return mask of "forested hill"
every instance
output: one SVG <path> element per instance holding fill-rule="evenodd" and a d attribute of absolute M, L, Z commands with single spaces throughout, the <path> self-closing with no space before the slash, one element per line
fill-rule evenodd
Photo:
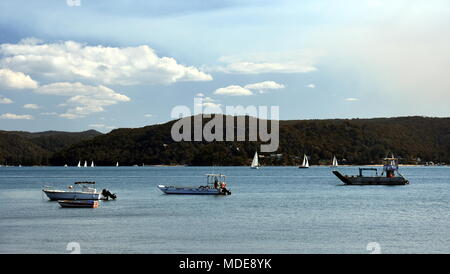
<path fill-rule="evenodd" d="M 371 164 L 380 163 L 380 159 L 392 153 L 402 158 L 401 163 L 418 163 L 428 161 L 450 163 L 450 118 L 404 117 L 394 118 L 316 120 L 280 121 L 280 145 L 278 151 L 271 153 L 261 153 L 260 164 L 265 165 L 295 165 L 300 163 L 304 153 L 309 156 L 311 164 L 329 164 L 335 154 L 341 164 Z M 248 165 L 256 150 L 261 149 L 258 142 L 173 142 L 170 131 L 173 121 L 164 124 L 132 129 L 124 128 L 77 143 L 54 153 L 50 159 L 52 165 L 75 165 L 80 160 L 93 160 L 99 165 L 113 165 L 118 162 L 122 165 L 180 164 L 185 165 Z"/>
<path fill-rule="evenodd" d="M 93 130 L 81 132 L 70 132 L 50 131 L 33 133 L 20 131 L 0 131 L 0 165 L 46 165 L 50 164 L 50 159 L 54 153 L 70 146 L 84 140 L 88 140 L 103 133 Z"/>

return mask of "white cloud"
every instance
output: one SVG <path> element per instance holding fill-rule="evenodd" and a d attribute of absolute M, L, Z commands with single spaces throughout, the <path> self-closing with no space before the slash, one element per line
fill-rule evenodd
<path fill-rule="evenodd" d="M 314 66 L 305 66 L 293 63 L 273 63 L 263 62 L 259 63 L 249 62 L 238 62 L 236 63 L 232 63 L 220 69 L 222 72 L 234 74 L 251 74 L 274 73 L 302 73 L 311 72 L 317 70 Z"/>
<path fill-rule="evenodd" d="M 196 110 L 201 110 L 200 113 L 208 114 L 217 113 L 222 113 L 221 106 L 223 106 L 214 99 L 210 97 L 203 97 L 198 99 L 200 99 L 200 101 L 196 101 L 195 108 L 196 106 Z"/>
<path fill-rule="evenodd" d="M 114 129 L 118 127 L 114 126 L 110 126 L 103 124 L 89 124 L 89 127 L 94 128 L 106 130 Z"/>
<path fill-rule="evenodd" d="M 0 104 L 10 104 L 14 102 L 10 99 L 5 97 L 4 97 L 0 95 Z"/>
<path fill-rule="evenodd" d="M 309 84 L 305 87 L 313 89 L 314 88 L 317 86 L 314 84 Z"/>
<path fill-rule="evenodd" d="M 317 69 L 315 65 L 318 57 L 323 54 L 310 51 L 304 51 L 302 52 L 289 52 L 275 53 L 271 52 L 267 53 L 262 53 L 248 54 L 244 56 L 224 56 L 218 59 L 220 62 L 225 63 L 225 65 L 212 68 L 210 70 L 233 74 L 251 74 L 274 73 L 304 73 L 316 71 Z"/>
<path fill-rule="evenodd" d="M 206 96 L 202 93 L 198 93 L 194 96 L 199 97 L 203 97 Z"/>
<path fill-rule="evenodd" d="M 144 117 L 149 118 L 153 117 L 153 115 L 151 114 L 145 114 Z"/>
<path fill-rule="evenodd" d="M 266 81 L 262 82 L 245 85 L 244 88 L 251 90 L 257 90 L 261 93 L 264 93 L 268 91 L 268 90 L 281 89 L 285 88 L 286 87 L 282 84 L 277 83 L 273 81 Z"/>
<path fill-rule="evenodd" d="M 0 44 L 0 67 L 7 68 L 29 74 L 44 77 L 50 80 L 59 81 L 90 81 L 96 84 L 113 84 L 126 85 L 149 84 L 168 84 L 183 81 L 205 81 L 212 80 L 212 76 L 203 72 L 192 66 L 186 66 L 178 63 L 174 58 L 158 56 L 153 49 L 145 45 L 134 47 L 123 47 L 90 46 L 72 41 L 68 41 L 56 43 L 42 44 L 36 39 L 25 39 L 17 44 Z"/>
<path fill-rule="evenodd" d="M 226 87 L 217 89 L 214 92 L 214 94 L 221 95 L 240 96 L 246 96 L 253 95 L 252 91 L 250 90 L 237 85 L 231 85 Z"/>
<path fill-rule="evenodd" d="M 33 119 L 33 116 L 29 115 L 19 115 L 10 113 L 6 113 L 1 115 L 0 114 L 0 119 L 4 119 L 19 120 L 29 120 Z"/>
<path fill-rule="evenodd" d="M 84 117 L 90 114 L 104 111 L 104 107 L 116 104 L 120 102 L 126 102 L 130 101 L 130 98 L 122 94 L 120 94 L 109 88 L 101 85 L 97 86 L 90 86 L 77 82 L 75 83 L 61 82 L 42 86 L 35 90 L 35 92 L 40 94 L 57 95 L 70 97 L 65 103 L 59 105 L 61 106 L 70 106 L 66 113 L 60 114 L 60 117 L 71 119 Z"/>
<path fill-rule="evenodd" d="M 350 97 L 352 98 L 346 98 L 345 101 L 352 102 L 359 101 L 359 99 L 358 98 L 354 98 Z"/>
<path fill-rule="evenodd" d="M 9 89 L 7 88 L 16 89 L 33 89 L 38 87 L 38 83 L 32 79 L 31 78 L 30 76 L 23 74 L 25 73 L 13 71 L 9 69 L 1 69 L 0 67 L 0 88 Z"/>
<path fill-rule="evenodd" d="M 40 113 L 40 115 L 49 116 L 55 116 L 59 114 L 56 112 L 42 112 L 44 113 Z"/>
<path fill-rule="evenodd" d="M 28 109 L 38 109 L 41 107 L 35 104 L 25 104 L 23 107 L 23 108 Z"/>

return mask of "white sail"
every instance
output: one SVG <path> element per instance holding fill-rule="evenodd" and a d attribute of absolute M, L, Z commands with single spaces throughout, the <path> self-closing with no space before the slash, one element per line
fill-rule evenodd
<path fill-rule="evenodd" d="M 81 167 L 81 162 L 80 160 L 77 166 L 77 167 Z"/>
<path fill-rule="evenodd" d="M 94 167 L 94 161 L 91 162 L 91 167 Z"/>
<path fill-rule="evenodd" d="M 259 166 L 258 155 L 256 151 L 253 159 L 253 160 L 251 164 L 251 168 L 258 168 Z"/>
<path fill-rule="evenodd" d="M 309 167 L 309 163 L 308 158 L 305 154 L 304 156 L 303 163 L 302 162 L 302 167 Z"/>
<path fill-rule="evenodd" d="M 116 165 L 116 167 L 119 167 L 119 162 L 117 162 Z"/>
<path fill-rule="evenodd" d="M 84 162 L 84 167 L 87 167 L 87 161 Z"/>
<path fill-rule="evenodd" d="M 333 159 L 332 166 L 337 167 L 338 166 L 338 162 L 336 157 L 334 155 Z"/>

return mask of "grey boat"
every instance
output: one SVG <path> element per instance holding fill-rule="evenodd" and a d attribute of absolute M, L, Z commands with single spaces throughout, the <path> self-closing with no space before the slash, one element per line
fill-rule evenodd
<path fill-rule="evenodd" d="M 390 158 L 385 158 L 386 163 L 383 167 L 383 171 L 381 175 L 378 175 L 378 170 L 375 168 L 359 168 L 359 175 L 344 175 L 337 171 L 333 171 L 333 174 L 337 177 L 344 183 L 348 185 L 404 185 L 409 184 L 408 180 L 398 172 L 398 159 L 392 157 Z M 375 171 L 375 176 L 367 176 L 363 175 L 363 171 Z"/>

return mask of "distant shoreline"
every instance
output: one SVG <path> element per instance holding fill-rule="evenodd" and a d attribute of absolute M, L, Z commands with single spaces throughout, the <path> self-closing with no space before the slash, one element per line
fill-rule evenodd
<path fill-rule="evenodd" d="M 246 165 L 238 165 L 234 166 L 228 165 L 220 166 L 216 165 L 212 166 L 204 165 L 124 165 L 118 167 L 251 167 Z M 330 165 L 310 165 L 310 167 L 328 167 L 332 168 L 347 167 L 383 167 L 383 164 L 368 164 L 364 165 L 339 165 L 338 167 L 334 167 Z M 403 164 L 399 164 L 399 167 L 446 167 L 450 166 L 450 165 L 425 165 Z M 10 166 L 0 165 L 0 167 L 64 167 L 66 166 L 46 165 L 21 166 Z M 260 166 L 263 167 L 297 167 L 300 165 L 269 165 L 267 166 Z M 115 166 L 106 166 L 98 165 L 97 167 L 117 167 Z M 78 166 L 67 166 L 67 168 L 72 168 Z M 89 166 L 90 167 L 78 167 L 81 168 L 93 168 Z"/>

